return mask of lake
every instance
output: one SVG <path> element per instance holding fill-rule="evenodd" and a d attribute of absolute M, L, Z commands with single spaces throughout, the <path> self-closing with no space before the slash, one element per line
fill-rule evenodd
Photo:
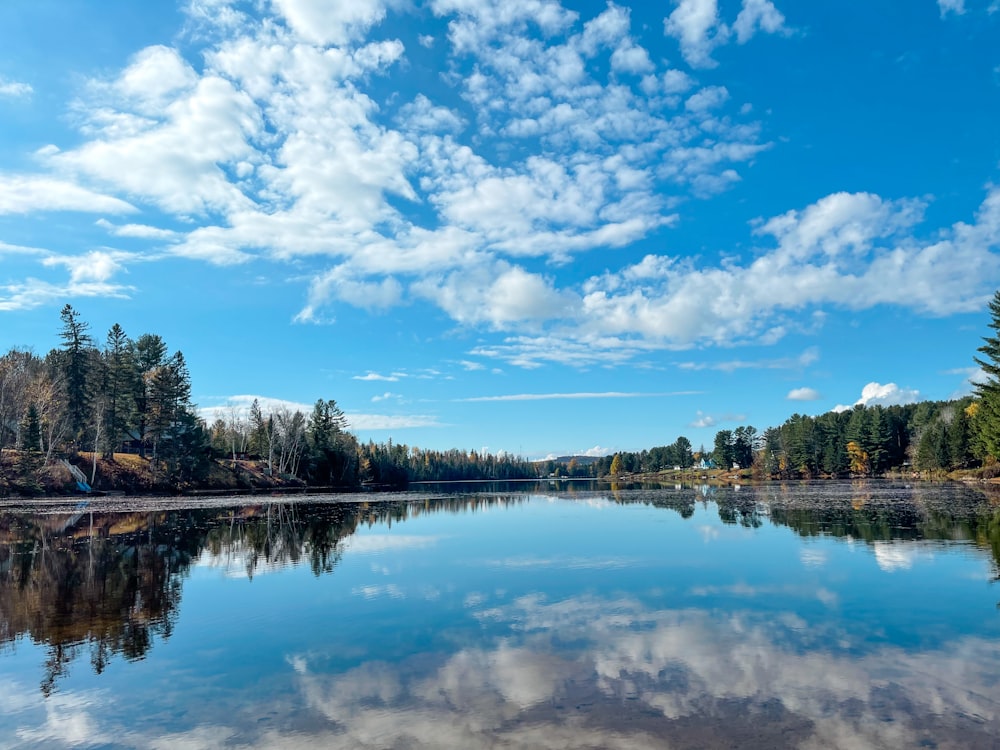
<path fill-rule="evenodd" d="M 572 482 L 438 487 L 388 495 L 66 500 L 0 505 L 0 748 L 42 747 L 257 748 L 902 748 L 1000 748 L 1000 503 L 964 485 L 873 481 L 771 484 L 737 487 L 622 487 Z"/>

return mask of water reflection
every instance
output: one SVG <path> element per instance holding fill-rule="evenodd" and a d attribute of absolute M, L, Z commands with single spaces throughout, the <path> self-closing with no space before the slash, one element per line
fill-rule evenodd
<path fill-rule="evenodd" d="M 337 748 L 414 747 L 426 748 L 511 747 L 665 747 L 715 747 L 720 746 L 830 748 L 887 747 L 993 747 L 1000 717 L 996 693 L 1000 646 L 994 641 L 967 637 L 936 651 L 913 654 L 895 647 L 860 656 L 852 652 L 852 634 L 807 622 L 793 613 L 765 618 L 743 610 L 723 616 L 707 610 L 656 610 L 630 599 L 575 598 L 556 602 L 533 596 L 477 612 L 480 617 L 511 629 L 490 648 L 466 648 L 428 667 L 425 653 L 397 665 L 373 661 L 339 674 L 313 673 L 308 658 L 296 660 L 299 684 L 307 703 L 332 723 L 315 744 Z M 270 735 L 262 745 L 281 745 L 281 735 Z"/>
<path fill-rule="evenodd" d="M 550 499 L 517 494 L 438 496 L 404 495 L 384 502 L 263 504 L 233 507 L 40 514 L 22 511 L 0 514 L 0 642 L 10 655 L 28 640 L 45 648 L 41 693 L 0 676 L 0 691 L 15 698 L 0 709 L 0 735 L 5 711 L 23 744 L 105 744 L 109 746 L 210 746 L 387 748 L 552 747 L 994 747 L 1000 726 L 1000 641 L 997 628 L 970 626 L 979 613 L 945 629 L 899 639 L 892 634 L 906 618 L 888 610 L 886 583 L 836 577 L 852 563 L 843 550 L 861 547 L 877 573 L 897 578 L 931 555 L 978 549 L 996 581 L 1000 558 L 1000 509 L 986 497 L 961 487 L 871 482 L 689 488 L 616 487 L 599 492 L 579 486 L 551 498 L 582 500 L 544 518 L 551 545 L 539 547 L 510 538 L 508 557 L 482 551 L 448 553 L 421 575 L 438 590 L 432 601 L 418 604 L 398 577 L 379 583 L 350 579 L 355 608 L 338 607 L 320 636 L 277 652 L 278 662 L 248 687 L 172 697 L 156 727 L 141 727 L 106 696 L 56 687 L 69 681 L 69 666 L 87 654 L 94 674 L 101 674 L 115 657 L 137 661 L 171 639 L 180 615 L 183 590 L 196 566 L 208 565 L 250 580 L 268 571 L 310 570 L 315 577 L 338 580 L 350 555 L 370 557 L 372 572 L 392 550 L 431 556 L 433 544 L 452 537 L 387 533 L 395 525 L 435 514 L 458 536 L 493 522 L 471 512 L 506 508 L 523 511 L 525 537 L 543 522 L 530 509 Z M 781 568 L 754 577 L 768 566 L 755 541 L 769 530 L 792 529 L 798 577 Z M 937 606 L 918 623 L 964 613 L 944 600 L 934 602 L 916 578 L 896 592 L 906 606 Z M 599 535 L 611 514 L 628 511 L 636 526 L 614 527 L 634 538 L 622 545 Z M 668 555 L 684 531 L 701 540 L 700 560 Z M 745 540 L 745 565 L 717 561 L 734 539 Z M 135 700 L 163 702 L 159 684 Z M 196 666 L 189 667 L 196 683 L 205 679 Z M 659 518 L 677 525 L 652 527 Z"/>
<path fill-rule="evenodd" d="M 273 504 L 210 509 L 123 513 L 86 511 L 69 514 L 0 513 L 0 647 L 13 647 L 23 636 L 48 648 L 40 690 L 48 696 L 69 665 L 87 651 L 93 671 L 101 673 L 116 654 L 130 660 L 143 659 L 157 637 L 170 638 L 181 602 L 182 581 L 194 563 L 203 559 L 251 578 L 260 572 L 306 562 L 315 575 L 333 572 L 342 552 L 342 542 L 363 524 L 392 523 L 433 511 L 463 510 L 524 501 L 525 497 L 480 497 L 426 502 L 386 502 L 338 504 Z"/>

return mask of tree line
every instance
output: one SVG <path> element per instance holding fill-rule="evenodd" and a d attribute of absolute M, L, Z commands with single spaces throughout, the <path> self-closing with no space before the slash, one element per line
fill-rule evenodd
<path fill-rule="evenodd" d="M 182 351 L 171 351 L 161 336 L 149 332 L 132 339 L 117 322 L 98 343 L 76 309 L 67 303 L 60 313 L 59 345 L 44 356 L 15 348 L 0 357 L 0 451 L 14 449 L 13 480 L 5 483 L 29 492 L 40 488 L 35 478 L 56 460 L 90 452 L 90 483 L 94 482 L 100 458 L 113 461 L 116 453 L 134 453 L 145 459 L 162 486 L 192 486 L 205 479 L 215 459 L 261 461 L 267 474 L 314 486 L 355 487 L 365 483 L 400 485 L 419 480 L 531 478 L 537 476 L 537 466 L 517 457 L 459 450 L 429 451 L 391 443 L 360 443 L 350 431 L 347 418 L 334 399 L 318 399 L 308 414 L 282 406 L 267 411 L 256 399 L 246 411 L 233 407 L 207 425 L 191 400 L 191 379 Z M 10 465 L 0 460 L 0 472 Z"/>
<path fill-rule="evenodd" d="M 718 464 L 729 467 L 731 459 L 745 468 L 752 465 L 759 475 L 780 478 L 826 476 L 872 476 L 899 469 L 939 472 L 981 468 L 984 476 L 1000 476 L 1000 300 L 998 290 L 989 305 L 991 335 L 984 336 L 974 360 L 985 377 L 976 384 L 971 395 L 953 401 L 926 401 L 911 405 L 867 406 L 859 405 L 850 410 L 826 413 L 815 417 L 794 414 L 778 427 L 770 428 L 758 437 L 754 428 L 741 428 L 753 447 L 734 458 L 734 444 L 741 442 L 734 432 L 719 431 L 713 454 Z"/>
<path fill-rule="evenodd" d="M 256 399 L 246 413 L 234 406 L 207 426 L 191 400 L 191 380 L 182 351 L 172 352 L 160 335 L 145 333 L 133 339 L 116 323 L 98 344 L 77 311 L 68 303 L 60 313 L 59 345 L 42 358 L 29 351 L 14 349 L 0 357 L 0 450 L 15 449 L 14 475 L 32 478 L 57 459 L 90 452 L 92 484 L 100 457 L 113 461 L 116 452 L 133 452 L 147 460 L 163 485 L 180 486 L 205 480 L 214 459 L 254 459 L 263 463 L 267 473 L 314 486 L 355 487 L 365 483 L 398 486 L 414 481 L 532 478 L 553 475 L 592 477 L 655 473 L 670 468 L 688 469 L 704 460 L 724 469 L 749 468 L 760 477 L 870 476 L 905 468 L 929 472 L 979 468 L 991 475 L 1000 473 L 1000 290 L 989 304 L 991 330 L 974 359 L 985 376 L 970 396 L 954 401 L 929 401 L 903 406 L 861 406 L 817 416 L 794 414 L 781 425 L 759 433 L 752 425 L 717 432 L 712 450 L 695 450 L 683 435 L 673 443 L 637 452 L 622 452 L 589 460 L 577 456 L 565 464 L 555 461 L 534 463 L 512 455 L 460 450 L 434 451 L 392 443 L 360 443 L 350 431 L 346 416 L 333 399 L 318 399 L 308 415 L 282 406 L 266 411 Z"/>
<path fill-rule="evenodd" d="M 991 335 L 985 336 L 978 351 L 983 357 L 972 357 L 985 376 L 970 396 L 950 401 L 928 401 L 907 405 L 861 405 L 816 416 L 794 414 L 781 425 L 760 433 L 751 425 L 716 432 L 713 448 L 692 452 L 689 439 L 680 436 L 674 444 L 636 452 L 621 452 L 584 463 L 575 458 L 564 465 L 553 461 L 543 466 L 546 474 L 599 477 L 626 474 L 652 474 L 675 468 L 686 469 L 704 460 L 721 469 L 751 469 L 754 475 L 763 478 L 796 478 L 880 475 L 892 470 L 916 470 L 930 473 L 980 468 L 984 476 L 1000 476 L 1000 290 L 989 304 Z"/>

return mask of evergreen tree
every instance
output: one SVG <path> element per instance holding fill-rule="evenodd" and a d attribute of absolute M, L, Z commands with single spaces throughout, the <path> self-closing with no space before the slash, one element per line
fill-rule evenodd
<path fill-rule="evenodd" d="M 735 459 L 734 440 L 733 432 L 729 430 L 721 430 L 716 433 L 714 444 L 714 448 L 712 456 L 717 466 L 723 469 L 729 469 L 732 465 Z"/>
<path fill-rule="evenodd" d="M 132 431 L 140 446 L 140 455 L 145 457 L 151 416 L 151 411 L 154 407 L 154 401 L 151 397 L 151 390 L 155 371 L 166 363 L 166 344 L 160 336 L 151 334 L 144 334 L 130 344 L 130 355 L 133 368 L 131 372 Z"/>
<path fill-rule="evenodd" d="M 890 452 L 891 434 L 883 407 L 875 406 L 865 411 L 870 413 L 864 438 L 862 444 L 869 456 L 871 473 L 881 474 L 888 468 Z"/>
<path fill-rule="evenodd" d="M 88 388 L 88 376 L 90 372 L 90 363 L 89 350 L 93 344 L 88 332 L 89 326 L 79 318 L 79 313 L 66 303 L 60 314 L 63 326 L 59 336 L 63 341 L 60 358 L 64 377 L 71 439 L 76 442 L 82 439 L 88 425 L 90 413 L 90 394 Z"/>
<path fill-rule="evenodd" d="M 31 403 L 20 426 L 21 450 L 26 451 L 40 451 L 42 439 L 41 436 L 41 422 L 38 409 L 36 403 Z"/>
<path fill-rule="evenodd" d="M 310 459 L 309 474 L 315 483 L 332 485 L 352 483 L 352 478 L 358 470 L 358 458 L 355 440 L 346 432 L 347 420 L 343 412 L 332 399 L 328 400 L 318 399 L 308 420 L 306 430 Z M 373 463 L 369 455 L 369 464 Z"/>
<path fill-rule="evenodd" d="M 978 444 L 986 455 L 995 459 L 1000 459 L 1000 289 L 989 304 L 991 319 L 987 326 L 994 331 L 994 335 L 983 337 L 984 345 L 977 349 L 985 358 L 974 357 L 975 362 L 979 365 L 987 376 L 985 381 L 975 386 L 975 392 L 978 399 L 978 406 L 973 423 Z"/>
<path fill-rule="evenodd" d="M 130 406 L 130 397 L 135 379 L 134 367 L 131 355 L 129 341 L 124 331 L 119 324 L 115 323 L 107 334 L 105 350 L 103 354 L 106 377 L 105 400 L 105 431 L 106 437 L 105 458 L 113 458 L 113 453 L 128 425 L 127 417 Z"/>
<path fill-rule="evenodd" d="M 959 403 L 956 407 L 952 421 L 947 430 L 947 438 L 950 467 L 954 469 L 968 468 L 973 459 L 970 438 L 970 420 L 965 408 L 966 404 Z"/>

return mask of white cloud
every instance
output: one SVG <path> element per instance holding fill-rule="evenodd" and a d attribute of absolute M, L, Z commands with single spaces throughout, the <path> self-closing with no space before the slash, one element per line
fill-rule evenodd
<path fill-rule="evenodd" d="M 347 416 L 351 429 L 361 431 L 390 431 L 402 429 L 443 427 L 445 425 L 439 421 L 438 417 L 431 415 L 386 415 L 349 412 Z"/>
<path fill-rule="evenodd" d="M 289 26 L 301 39 L 309 43 L 323 45 L 344 45 L 359 38 L 372 27 L 380 23 L 386 15 L 386 3 L 381 0 L 351 0 L 347 2 L 340 0 L 273 0 L 275 7 L 281 12 Z"/>
<path fill-rule="evenodd" d="M 715 370 L 730 373 L 747 369 L 768 369 L 772 370 L 791 369 L 801 369 L 815 363 L 819 358 L 819 350 L 815 347 L 810 347 L 802 352 L 798 357 L 793 357 L 752 361 L 742 360 L 732 360 L 708 363 L 683 362 L 676 365 L 681 369 L 694 371 Z"/>
<path fill-rule="evenodd" d="M 734 32 L 738 43 L 743 45 L 759 31 L 772 34 L 788 32 L 783 15 L 770 0 L 743 0 L 741 10 L 731 28 L 721 20 L 716 0 L 674 0 L 676 7 L 664 21 L 664 34 L 678 39 L 684 60 L 694 68 L 715 68 L 717 63 L 711 56 L 714 49 L 729 42 Z"/>
<path fill-rule="evenodd" d="M 135 287 L 103 281 L 86 280 L 70 281 L 66 283 L 53 283 L 30 277 L 24 281 L 0 286 L 0 312 L 7 311 L 32 309 L 45 305 L 53 305 L 77 298 L 111 298 L 126 299 L 135 291 Z"/>
<path fill-rule="evenodd" d="M 33 92 L 32 86 L 27 83 L 9 80 L 0 75 L 0 97 L 6 97 L 17 98 L 30 96 Z"/>
<path fill-rule="evenodd" d="M 252 403 L 256 400 L 264 415 L 286 410 L 292 413 L 298 411 L 307 416 L 313 411 L 313 405 L 268 396 L 248 394 L 238 394 L 219 399 L 220 403 L 210 406 L 199 408 L 199 413 L 202 418 L 211 423 L 217 419 L 227 419 L 231 413 L 235 412 L 244 418 L 248 416 Z"/>
<path fill-rule="evenodd" d="M 51 177 L 32 175 L 0 175 L 0 214 L 21 214 L 39 211 L 71 211 L 120 214 L 136 212 L 136 208 L 126 201 L 90 190 L 75 183 Z"/>
<path fill-rule="evenodd" d="M 972 394 L 975 390 L 975 386 L 985 383 L 989 380 L 988 374 L 980 367 L 971 367 L 969 368 L 959 368 L 945 371 L 945 374 L 962 376 L 963 380 L 960 386 L 950 397 L 951 400 L 959 399 Z"/>
<path fill-rule="evenodd" d="M 664 33 L 678 39 L 684 59 L 693 67 L 706 68 L 716 67 L 717 63 L 710 58 L 714 48 L 726 42 L 729 35 L 728 27 L 720 21 L 716 0 L 675 0 L 676 8 L 664 21 Z"/>
<path fill-rule="evenodd" d="M 914 403 L 920 401 L 920 394 L 918 390 L 900 387 L 895 383 L 882 384 L 877 382 L 869 382 L 862 390 L 861 397 L 855 402 L 854 406 L 874 406 L 879 405 L 883 406 L 902 405 Z M 845 405 L 837 405 L 832 411 L 839 412 L 849 410 L 854 407 Z"/>
<path fill-rule="evenodd" d="M 474 397 L 453 399 L 457 402 L 495 402 L 582 399 L 619 399 L 642 398 L 654 398 L 693 395 L 698 395 L 701 391 L 682 391 L 680 392 L 658 393 L 630 392 L 588 392 L 566 393 L 518 394 Z"/>
<path fill-rule="evenodd" d="M 402 398 L 399 394 L 392 393 L 387 391 L 382 394 L 373 396 L 370 400 L 374 403 L 389 400 Z"/>
<path fill-rule="evenodd" d="M 706 428 L 714 426 L 717 424 L 717 420 L 712 416 L 704 413 L 698 410 L 696 419 L 690 422 L 688 426 L 698 428 Z"/>
<path fill-rule="evenodd" d="M 372 381 L 395 382 L 404 376 L 400 373 L 393 373 L 389 375 L 384 375 L 373 372 L 369 372 L 364 375 L 358 375 L 352 376 L 352 379 L 363 381 Z"/>
<path fill-rule="evenodd" d="M 73 256 L 51 256 L 44 259 L 42 263 L 47 266 L 65 266 L 70 272 L 70 280 L 72 284 L 92 282 L 101 283 L 107 282 L 116 274 L 124 270 L 121 261 L 130 257 L 126 254 L 106 251 L 92 251 L 83 255 Z"/>
<path fill-rule="evenodd" d="M 47 160 L 54 168 L 83 175 L 129 194 L 143 197 L 169 212 L 203 214 L 208 211 L 232 211 L 254 205 L 238 185 L 228 179 L 223 167 L 253 157 L 254 150 L 246 141 L 261 131 L 262 122 L 251 98 L 229 81 L 217 76 L 205 75 L 191 87 L 178 92 L 169 87 L 152 91 L 153 95 L 168 97 L 169 104 L 151 103 L 151 99 L 125 100 L 143 115 L 149 107 L 159 113 L 158 119 L 132 117 L 127 128 L 122 129 L 122 117 L 108 117 L 106 109 L 89 110 L 88 130 L 95 137 L 77 148 L 51 155 Z M 135 68 L 147 64 L 140 54 L 139 59 L 110 85 L 115 89 L 131 86 L 129 79 Z"/>
<path fill-rule="evenodd" d="M 142 224 L 135 224 L 115 225 L 103 218 L 94 223 L 105 229 L 114 236 L 145 239 L 172 239 L 178 236 L 178 232 Z"/>
<path fill-rule="evenodd" d="M 369 282 L 358 278 L 351 267 L 344 264 L 331 269 L 311 282 L 308 303 L 295 318 L 301 322 L 313 320 L 316 316 L 318 308 L 333 298 L 360 308 L 371 310 L 385 309 L 393 306 L 400 301 L 403 291 L 401 284 L 394 278 L 388 276 L 377 282 Z"/>
<path fill-rule="evenodd" d="M 0 255 L 44 256 L 50 256 L 50 251 L 40 248 L 10 244 L 0 240 Z"/>
<path fill-rule="evenodd" d="M 941 17 L 945 18 L 948 14 L 952 13 L 956 15 L 963 15 L 966 11 L 965 4 L 965 0 L 937 0 Z"/>
<path fill-rule="evenodd" d="M 808 387 L 802 387 L 791 390 L 786 397 L 788 400 L 801 401 L 815 401 L 821 399 L 821 394 L 815 389 Z"/>
<path fill-rule="evenodd" d="M 700 90 L 685 101 L 685 108 L 690 111 L 699 113 L 720 107 L 729 99 L 729 92 L 724 86 L 710 86 Z"/>
<path fill-rule="evenodd" d="M 742 8 L 732 28 L 736 32 L 738 43 L 745 44 L 758 30 L 772 34 L 787 31 L 783 14 L 776 8 L 771 0 L 743 0 Z"/>
<path fill-rule="evenodd" d="M 520 267 L 498 262 L 493 268 L 485 265 L 454 272 L 444 277 L 423 279 L 410 287 L 416 295 L 432 300 L 458 322 L 470 325 L 486 323 L 496 328 L 503 328 L 513 324 L 522 324 L 559 317 L 573 306 L 574 299 L 571 295 L 557 291 L 550 280 L 526 271 Z"/>
<path fill-rule="evenodd" d="M 569 284 L 557 270 L 587 250 L 625 247 L 677 223 L 676 206 L 686 198 L 725 191 L 766 148 L 759 123 L 733 117 L 740 107 L 721 85 L 700 86 L 688 74 L 651 59 L 632 34 L 629 10 L 613 4 L 587 19 L 551 0 L 500 3 L 436 0 L 430 10 L 448 26 L 447 93 L 434 100 L 408 84 L 406 53 L 400 40 L 366 38 L 396 3 L 284 0 L 260 4 L 190 0 L 184 10 L 205 34 L 196 66 L 171 46 L 141 49 L 119 73 L 89 83 L 70 112 L 81 136 L 73 148 L 44 147 L 35 155 L 48 174 L 0 176 L 0 214 L 55 210 L 121 213 L 159 208 L 164 227 L 99 222 L 111 235 L 158 244 L 158 254 L 220 265 L 248 263 L 260 257 L 294 266 L 307 291 L 298 320 L 328 322 L 327 305 L 348 304 L 378 310 L 405 304 L 434 304 L 460 325 L 508 332 L 503 341 L 482 343 L 470 354 L 532 368 L 548 361 L 580 366 L 619 364 L 655 351 L 710 344 L 773 343 L 792 333 L 810 331 L 824 305 L 854 309 L 893 304 L 921 314 L 943 315 L 979 309 L 1000 280 L 1000 189 L 991 186 L 974 220 L 917 234 L 926 200 L 840 192 L 756 223 L 757 248 L 740 248 L 718 266 L 704 265 L 687 253 L 650 255 L 638 263 L 609 259 L 607 273 Z M 692 64 L 712 65 L 711 51 L 723 42 L 788 31 L 773 1 L 746 0 L 730 28 L 713 0 L 680 0 L 665 23 Z M 38 299 L 46 288 L 33 280 L 8 287 L 7 306 Z M 74 265 L 94 279 L 127 269 L 96 264 L 85 251 Z M 88 289 L 122 295 L 127 289 L 106 282 Z M 379 88 L 386 79 L 399 96 L 387 100 Z"/>
<path fill-rule="evenodd" d="M 471 65 L 471 74 L 450 79 L 462 100 L 439 104 L 420 91 L 391 105 L 369 94 L 372 75 L 405 77 L 402 42 L 392 39 L 370 42 L 365 37 L 397 3 L 279 0 L 252 8 L 223 0 L 190 0 L 184 5 L 193 39 L 204 43 L 197 68 L 172 46 L 156 45 L 138 51 L 120 73 L 89 82 L 71 111 L 82 138 L 72 149 L 44 148 L 36 156 L 53 174 L 40 177 L 11 176 L 0 188 L 0 213 L 50 209 L 131 212 L 133 203 L 162 210 L 173 230 L 142 224 L 100 224 L 116 237 L 169 242 L 160 253 L 221 265 L 247 263 L 262 255 L 281 262 L 308 262 L 309 291 L 298 320 L 328 322 L 324 306 L 337 302 L 382 309 L 416 299 L 436 303 L 462 325 L 512 328 L 579 312 L 578 296 L 513 260 L 533 256 L 567 264 L 574 254 L 598 247 L 622 247 L 676 221 L 662 187 L 708 194 L 741 179 L 737 170 L 763 148 L 757 125 L 734 125 L 725 116 L 722 88 L 699 90 L 687 75 L 654 62 L 632 35 L 629 9 L 612 4 L 580 25 L 580 16 L 551 0 L 496 4 L 457 0 L 439 0 L 430 9 L 448 23 L 452 70 Z M 493 157 L 494 145 L 530 143 L 537 138 L 545 148 L 514 159 Z M 678 114 L 680 92 L 689 94 L 690 109 Z M 668 96 L 646 96 L 645 79 Z M 92 185 L 129 199 L 101 195 Z"/>

